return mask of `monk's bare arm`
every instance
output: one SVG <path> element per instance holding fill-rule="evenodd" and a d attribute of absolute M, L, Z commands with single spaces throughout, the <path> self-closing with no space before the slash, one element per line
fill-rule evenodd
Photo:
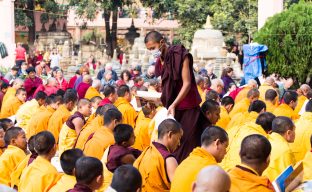
<path fill-rule="evenodd" d="M 170 182 L 174 181 L 173 180 L 174 174 L 176 169 L 178 165 L 178 164 L 175 158 L 174 157 L 170 157 L 166 159 L 166 168 L 167 174 L 169 178 Z"/>
<path fill-rule="evenodd" d="M 132 154 L 128 154 L 124 156 L 121 158 L 122 165 L 123 164 L 133 164 L 135 160 L 135 158 Z"/>
<path fill-rule="evenodd" d="M 84 126 L 84 123 L 82 119 L 80 118 L 75 118 L 74 120 L 73 118 L 73 123 L 75 127 L 76 134 L 79 135 L 80 131 L 81 131 L 83 126 Z"/>
<path fill-rule="evenodd" d="M 191 87 L 191 78 L 189 66 L 189 57 L 186 57 L 183 62 L 182 71 L 182 78 L 183 84 L 181 89 L 178 95 L 175 100 L 168 109 L 169 113 L 173 114 L 174 116 L 174 111 L 176 106 L 183 100 L 188 93 Z"/>

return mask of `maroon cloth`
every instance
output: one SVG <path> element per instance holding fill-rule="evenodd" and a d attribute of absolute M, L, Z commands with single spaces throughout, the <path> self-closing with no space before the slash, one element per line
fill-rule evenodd
<path fill-rule="evenodd" d="M 76 183 L 73 189 L 68 190 L 68 192 L 92 192 L 92 189 L 91 189 L 87 186 L 83 184 Z"/>
<path fill-rule="evenodd" d="M 81 118 L 83 121 L 85 125 L 86 122 L 84 116 L 80 112 L 76 111 L 73 115 L 70 116 L 66 122 L 66 125 L 71 129 L 75 130 L 75 126 L 72 121 L 76 118 Z"/>
<path fill-rule="evenodd" d="M 87 91 L 90 86 L 91 85 L 83 82 L 82 82 L 78 85 L 77 90 L 77 91 L 79 98 L 80 99 L 84 98 Z"/>
<path fill-rule="evenodd" d="M 34 93 L 39 86 L 42 85 L 42 81 L 41 78 L 37 77 L 33 78 L 35 79 L 26 78 L 24 82 L 24 87 L 26 91 L 27 95 L 27 100 L 29 100 L 33 98 L 34 94 Z"/>
<path fill-rule="evenodd" d="M 34 153 L 36 154 L 31 154 L 30 158 L 28 162 L 28 167 L 38 156 L 38 154 Z"/>
<path fill-rule="evenodd" d="M 75 76 L 73 76 L 70 80 L 68 84 L 68 88 L 72 89 L 73 88 L 75 83 L 77 79 L 77 78 L 76 74 Z"/>
<path fill-rule="evenodd" d="M 138 88 L 139 89 L 144 85 L 138 85 L 140 84 L 136 83 L 133 85 Z"/>
<path fill-rule="evenodd" d="M 9 85 L 9 81 L 3 77 L 1 75 L 0 80 L 1 80 L 7 84 Z"/>
<path fill-rule="evenodd" d="M 68 86 L 68 83 L 67 82 L 63 77 L 62 81 L 60 81 L 57 79 L 56 79 L 58 86 L 57 87 L 58 89 L 62 89 L 62 90 L 66 91 L 66 90 Z"/>
<path fill-rule="evenodd" d="M 140 157 L 141 151 L 138 150 L 130 147 L 125 147 L 117 144 L 113 144 L 115 145 L 110 146 L 107 159 L 106 167 L 107 167 L 109 171 L 114 172 L 118 167 L 122 165 L 121 159 L 126 155 L 131 154 L 136 158 Z"/>
<path fill-rule="evenodd" d="M 99 104 L 99 107 L 103 106 L 107 104 L 113 104 L 108 98 L 104 98 Z"/>
<path fill-rule="evenodd" d="M 156 142 L 152 142 L 152 143 L 157 149 L 165 160 L 166 159 L 169 157 L 174 157 L 175 159 L 175 156 L 171 153 L 169 151 L 167 148 L 167 147 L 160 143 Z"/>
<path fill-rule="evenodd" d="M 240 88 L 236 88 L 234 91 L 230 92 L 229 96 L 233 98 L 234 101 L 236 97 L 240 91 L 244 89 L 244 87 L 238 87 Z"/>
<path fill-rule="evenodd" d="M 35 97 L 38 92 L 41 91 L 45 92 L 49 97 L 51 94 L 56 94 L 58 90 L 58 89 L 57 87 L 53 87 L 41 85 L 39 85 L 37 89 L 35 91 L 33 95 Z"/>
<path fill-rule="evenodd" d="M 201 103 L 201 99 L 197 89 L 195 78 L 193 71 L 193 59 L 191 53 L 190 55 L 183 45 L 178 45 L 169 47 L 165 57 L 163 68 L 161 71 L 162 83 L 162 91 L 161 100 L 164 106 L 167 108 L 172 104 L 178 95 L 181 89 L 183 84 L 182 77 L 182 72 L 183 62 L 186 57 L 190 58 L 189 59 L 189 68 L 191 80 L 191 86 L 190 90 L 183 100 L 179 103 L 176 109 L 191 109 L 197 107 Z"/>

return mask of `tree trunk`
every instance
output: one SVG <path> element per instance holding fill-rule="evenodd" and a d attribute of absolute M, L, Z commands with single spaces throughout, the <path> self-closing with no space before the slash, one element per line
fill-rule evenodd
<path fill-rule="evenodd" d="M 28 0 L 27 3 L 27 9 L 29 9 L 25 11 L 26 16 L 31 20 L 32 24 L 32 26 L 29 26 L 28 29 L 28 42 L 29 44 L 33 44 L 35 40 L 36 32 L 36 26 L 34 16 L 34 1 L 30 0 Z"/>
<path fill-rule="evenodd" d="M 117 25 L 118 15 L 118 11 L 117 9 L 113 11 L 112 25 L 112 29 L 111 33 L 112 37 L 112 50 L 114 51 L 117 47 Z"/>
<path fill-rule="evenodd" d="M 106 50 L 107 55 L 111 56 L 111 58 L 113 54 L 112 37 L 110 29 L 110 20 L 111 12 L 108 10 L 104 10 L 104 17 L 105 23 L 106 39 L 106 44 L 107 46 Z"/>

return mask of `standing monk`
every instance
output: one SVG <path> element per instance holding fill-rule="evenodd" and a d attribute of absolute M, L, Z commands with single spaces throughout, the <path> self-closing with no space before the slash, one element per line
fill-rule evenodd
<path fill-rule="evenodd" d="M 159 32 L 153 31 L 147 34 L 145 38 L 145 44 L 148 50 L 150 50 L 155 58 L 157 58 L 156 67 L 156 75 L 162 77 L 162 93 L 161 100 L 163 104 L 168 110 L 168 114 L 172 115 L 177 121 L 181 123 L 184 134 L 182 138 L 180 147 L 176 150 L 175 155 L 179 163 L 186 158 L 193 149 L 200 144 L 200 137 L 202 130 L 197 127 L 197 123 L 200 116 L 200 111 L 199 104 L 201 103 L 201 99 L 197 89 L 195 78 L 193 72 L 193 56 L 181 45 L 171 46 L 167 46 L 163 37 Z"/>

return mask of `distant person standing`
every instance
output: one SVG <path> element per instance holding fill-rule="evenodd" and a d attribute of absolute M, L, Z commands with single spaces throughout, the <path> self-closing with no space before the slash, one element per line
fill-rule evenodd
<path fill-rule="evenodd" d="M 60 67 L 59 62 L 60 64 L 61 57 L 59 53 L 58 53 L 56 49 L 53 49 L 52 52 L 49 57 L 50 61 L 50 68 L 52 69 L 54 67 Z"/>
<path fill-rule="evenodd" d="M 20 42 L 16 44 L 18 45 L 17 46 L 15 50 L 16 57 L 15 62 L 16 60 L 16 65 L 20 68 L 22 63 L 26 61 L 27 61 L 27 55 L 26 50 L 23 46 L 22 48 L 22 44 Z"/>

